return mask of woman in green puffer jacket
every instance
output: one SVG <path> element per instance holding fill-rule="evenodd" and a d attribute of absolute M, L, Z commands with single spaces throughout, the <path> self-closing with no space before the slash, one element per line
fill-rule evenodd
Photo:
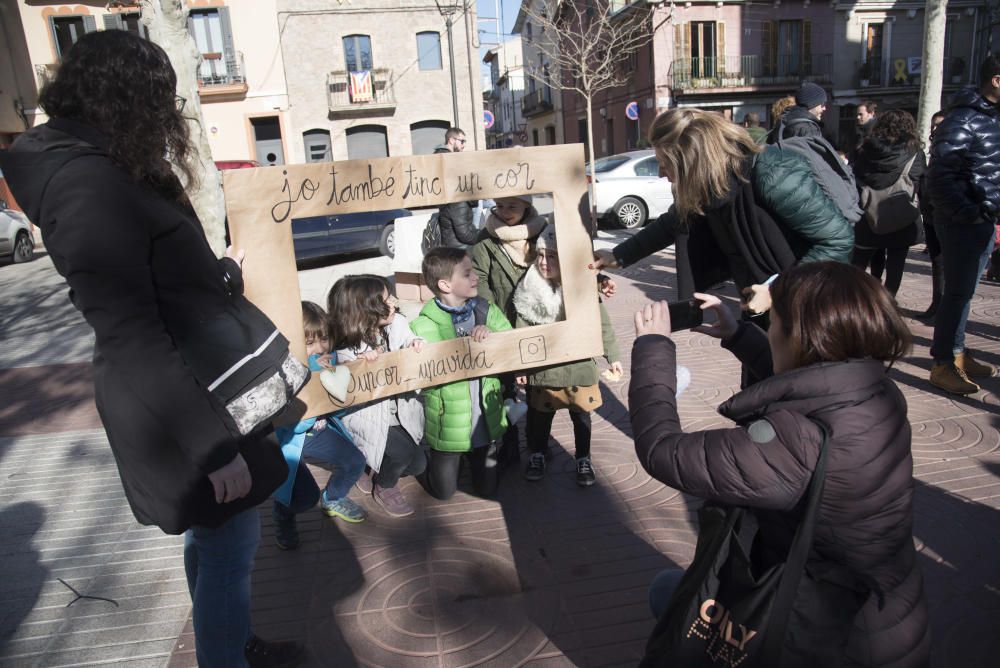
<path fill-rule="evenodd" d="M 676 242 L 679 298 L 683 299 L 731 278 L 743 295 L 767 296 L 763 287 L 769 279 L 795 264 L 823 260 L 848 263 L 854 242 L 854 230 L 817 182 L 807 161 L 795 152 L 773 145 L 764 147 L 754 144 L 742 129 L 716 114 L 693 109 L 673 109 L 660 114 L 652 125 L 649 136 L 661 166 L 661 175 L 671 179 L 675 192 L 675 205 L 665 214 L 613 250 L 595 252 L 595 268 L 627 266 Z M 755 300 L 750 302 L 751 309 L 767 310 Z"/>

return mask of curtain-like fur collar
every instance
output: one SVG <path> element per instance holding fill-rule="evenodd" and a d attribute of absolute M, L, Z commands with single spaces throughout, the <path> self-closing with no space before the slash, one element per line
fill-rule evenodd
<path fill-rule="evenodd" d="M 565 316 L 561 285 L 554 285 L 543 278 L 533 264 L 528 270 L 515 292 L 513 303 L 518 314 L 527 322 L 532 325 L 547 324 L 563 320 Z"/>

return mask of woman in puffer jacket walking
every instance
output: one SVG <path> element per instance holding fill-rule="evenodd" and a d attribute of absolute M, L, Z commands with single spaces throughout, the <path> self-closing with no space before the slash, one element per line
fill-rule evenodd
<path fill-rule="evenodd" d="M 927 666 L 929 658 L 928 613 L 912 535 L 914 487 L 910 429 L 904 397 L 885 371 L 909 349 L 910 334 L 890 296 L 872 276 L 846 264 L 823 262 L 797 266 L 783 273 L 772 285 L 771 327 L 766 334 L 753 324 L 739 323 L 713 295 L 697 294 L 716 315 L 716 322 L 696 329 L 722 340 L 722 345 L 765 379 L 723 403 L 718 411 L 737 426 L 685 433 L 680 424 L 675 393 L 676 349 L 665 304 L 650 304 L 637 314 L 629 403 L 637 456 L 649 475 L 673 488 L 712 502 L 747 507 L 760 526 L 750 557 L 757 573 L 786 559 L 792 537 L 804 513 L 802 499 L 817 463 L 825 431 L 828 435 L 825 477 L 806 574 L 813 579 L 832 572 L 849 573 L 864 598 L 859 609 L 835 608 L 843 614 L 842 637 L 810 635 L 811 613 L 830 616 L 833 610 L 802 594 L 816 589 L 799 587 L 788 628 L 765 631 L 783 633 L 781 666 L 830 665 L 906 668 Z M 664 611 L 679 580 L 677 571 L 666 571 L 656 579 L 649 598 L 655 613 Z"/>
<path fill-rule="evenodd" d="M 919 146 L 915 121 L 910 113 L 902 110 L 890 110 L 879 114 L 869 135 L 860 148 L 854 171 L 859 190 L 866 186 L 873 190 L 885 190 L 897 182 L 906 168 L 915 189 L 919 188 L 926 165 L 926 158 Z M 852 265 L 864 269 L 869 266 L 873 255 L 882 249 L 886 249 L 885 287 L 894 297 L 900 287 L 909 246 L 924 242 L 923 227 L 920 216 L 915 216 L 912 223 L 900 229 L 886 233 L 877 233 L 868 221 L 868 214 L 855 226 L 855 245 L 852 257 Z"/>

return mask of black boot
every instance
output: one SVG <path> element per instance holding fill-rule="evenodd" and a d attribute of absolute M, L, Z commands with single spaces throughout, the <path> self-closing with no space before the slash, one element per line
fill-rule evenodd
<path fill-rule="evenodd" d="M 934 318 L 944 290 L 943 267 L 940 254 L 931 258 L 932 280 L 932 300 L 930 305 L 926 311 L 917 317 L 921 320 L 930 320 Z"/>

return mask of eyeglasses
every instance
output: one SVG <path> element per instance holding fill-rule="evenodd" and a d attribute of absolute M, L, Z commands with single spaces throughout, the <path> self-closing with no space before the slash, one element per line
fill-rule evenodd
<path fill-rule="evenodd" d="M 186 99 L 178 95 L 175 98 L 175 107 L 178 112 L 183 112 L 186 103 Z"/>

